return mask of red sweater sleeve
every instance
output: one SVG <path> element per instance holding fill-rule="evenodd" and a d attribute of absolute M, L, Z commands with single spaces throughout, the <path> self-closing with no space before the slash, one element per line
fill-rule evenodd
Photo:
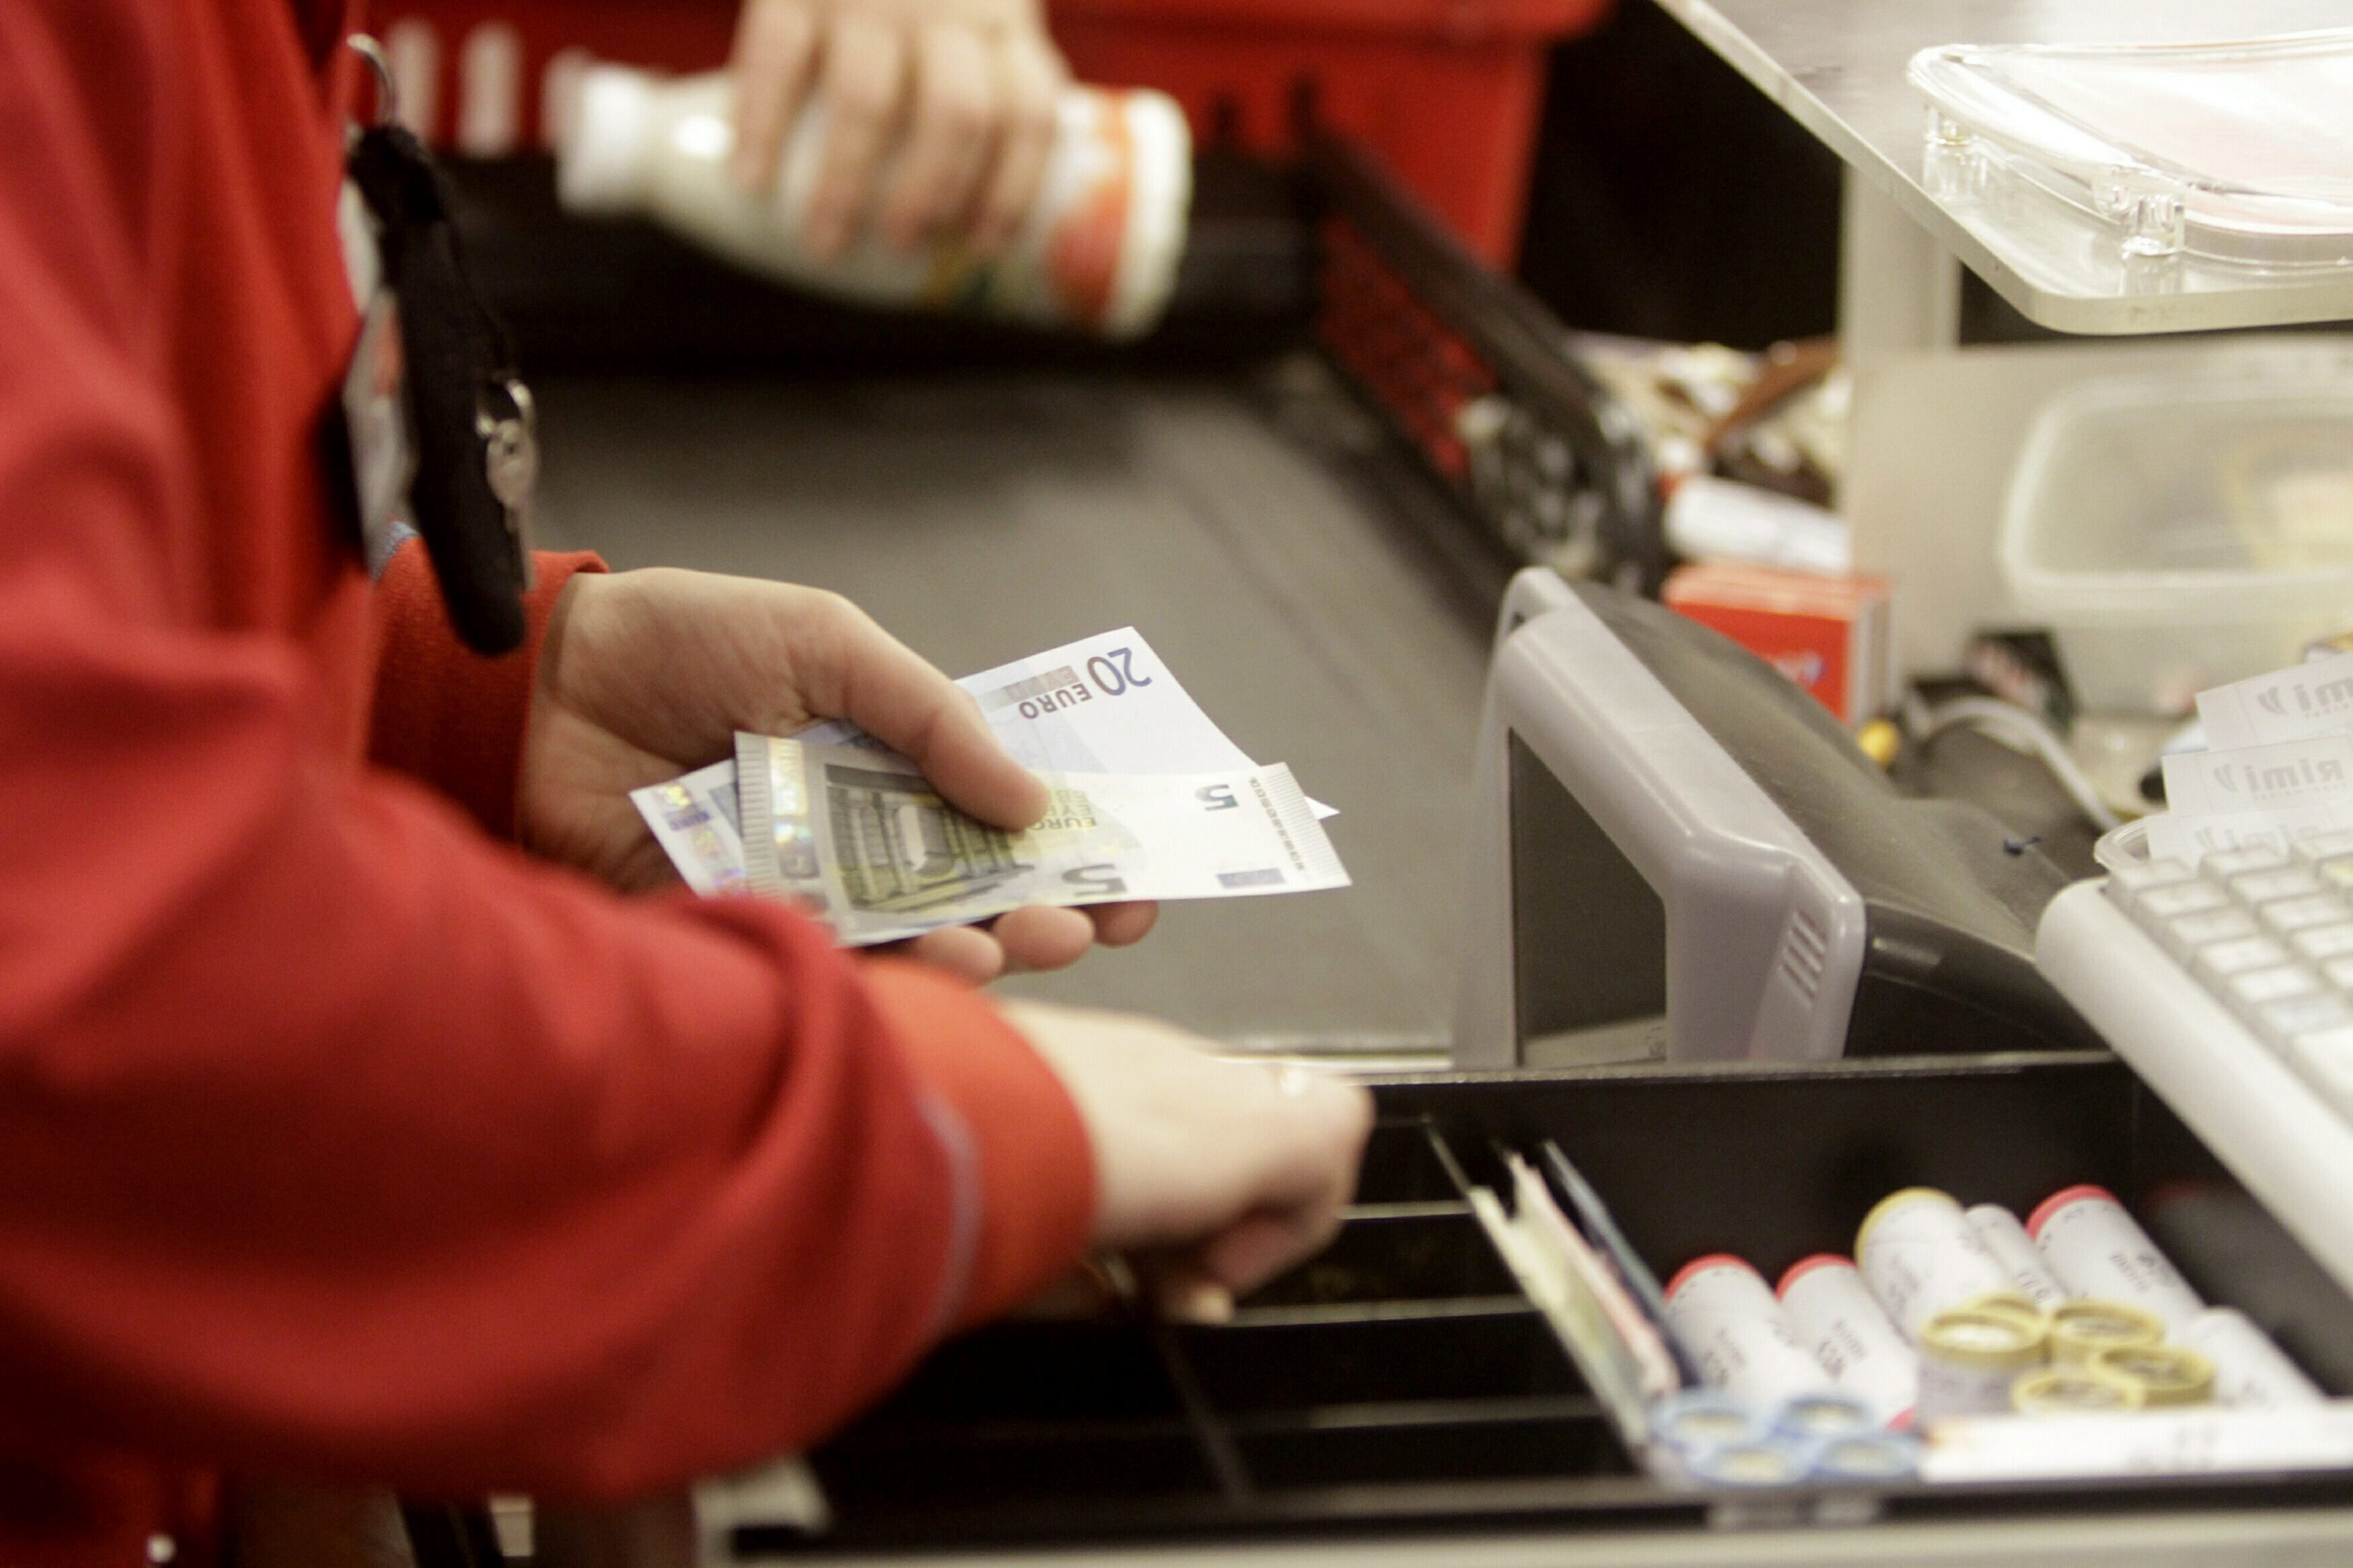
<path fill-rule="evenodd" d="M 510 1486 L 578 1495 L 664 1484 L 814 1438 L 899 1375 L 948 1322 L 1003 1305 L 1075 1254 L 1092 1207 L 1092 1162 L 1077 1115 L 1052 1076 L 978 996 L 923 973 L 848 963 L 810 922 L 752 902 L 626 901 L 491 841 L 443 798 L 345 756 L 328 668 L 297 635 L 223 623 L 192 565 L 225 519 L 171 368 L 166 189 L 116 175 L 160 143 L 173 90 L 206 62 L 175 56 L 121 95 L 121 125 L 104 132 L 58 82 L 57 38 L 94 38 L 112 72 L 139 40 L 79 31 L 84 0 L 0 10 L 0 1436 L 449 1490 Z"/>
<path fill-rule="evenodd" d="M 420 542 L 411 540 L 394 554 L 377 585 L 375 608 L 380 647 L 372 716 L 370 755 L 378 763 L 430 783 L 464 806 L 486 830 L 501 838 L 514 837 L 517 780 L 538 656 L 555 600 L 572 575 L 606 570 L 592 552 L 540 552 L 535 561 L 535 584 L 526 599 L 526 637 L 522 647 L 499 658 L 484 658 L 463 647 L 448 624 L 429 561 Z"/>

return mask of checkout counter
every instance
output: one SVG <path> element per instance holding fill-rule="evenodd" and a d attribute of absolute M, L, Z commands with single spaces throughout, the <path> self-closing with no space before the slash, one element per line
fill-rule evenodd
<path fill-rule="evenodd" d="M 2033 963 L 2036 921 L 2071 875 L 1980 805 L 1905 793 L 1768 667 L 1626 590 L 1655 587 L 1666 563 L 1642 443 L 1540 307 L 1445 237 L 1345 142 L 1321 140 L 1302 173 L 1295 225 L 1229 231 L 1239 244 L 1298 245 L 1294 290 L 1250 295 L 1268 341 L 1303 316 L 1321 363 L 1386 429 L 1325 459 L 1356 470 L 1367 547 L 1407 552 L 1447 580 L 1461 648 L 1486 647 L 1461 900 L 1460 993 L 1441 1061 L 1424 1039 L 1284 1037 L 1282 1049 L 1424 1058 L 1374 1079 L 1381 1116 L 1349 1221 L 1331 1250 L 1244 1301 L 1230 1323 L 1174 1326 L 1140 1315 L 996 1325 L 942 1348 L 892 1397 L 813 1454 L 629 1510 L 539 1516 L 535 1560 L 552 1568 L 786 1561 L 1387 1563 L 2338 1563 L 2353 1554 L 2353 1451 L 2341 1467 L 2221 1475 L 2185 1455 L 2173 1474 L 1955 1486 L 1905 1483 L 1740 1492 L 1664 1485 L 1645 1471 L 1472 1210 L 1472 1189 L 1499 1185 L 1505 1158 L 1555 1142 L 1609 1202 L 1632 1248 L 1661 1276 L 1696 1254 L 1731 1248 L 1772 1273 L 1813 1252 L 1847 1250 L 1861 1214 L 1893 1188 L 1931 1184 L 2024 1211 L 2054 1188 L 2093 1181 L 2135 1204 L 2206 1300 L 2244 1309 L 2333 1394 L 2353 1394 L 2353 1300 L 2044 981 Z M 1466 449 L 1455 411 L 1490 399 L 1489 443 Z M 1591 582 L 1538 568 L 1504 581 L 1510 562 L 1574 563 Z M 1362 464 L 1411 459 L 1367 489 Z M 1677 5 L 1704 34 L 1722 14 Z"/>

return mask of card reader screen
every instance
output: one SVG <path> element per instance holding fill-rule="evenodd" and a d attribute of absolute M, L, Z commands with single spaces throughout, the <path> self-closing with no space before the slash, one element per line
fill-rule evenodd
<path fill-rule="evenodd" d="M 1509 741 L 1514 954 L 1520 1040 L 1592 1031 L 1661 1017 L 1665 1012 L 1665 919 L 1662 900 L 1598 824 L 1515 734 Z"/>

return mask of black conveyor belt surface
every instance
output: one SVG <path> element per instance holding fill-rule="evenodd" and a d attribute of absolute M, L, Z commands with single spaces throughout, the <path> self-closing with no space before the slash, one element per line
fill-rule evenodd
<path fill-rule="evenodd" d="M 1168 908 L 1154 937 L 1133 952 L 1095 954 L 1071 973 L 1009 982 L 1017 993 L 1151 1011 L 1221 1038 L 1356 1040 L 1370 1047 L 1434 1042 L 1451 1016 L 1469 783 L 1496 570 L 1475 555 L 1440 549 L 1450 520 L 1416 473 L 1384 457 L 1377 431 L 1303 356 L 1228 377 L 1030 370 L 868 381 L 580 379 L 543 381 L 544 473 L 539 542 L 601 550 L 616 567 L 664 563 L 773 576 L 844 592 L 950 673 L 963 673 L 1124 623 L 1140 627 L 1208 712 L 1255 758 L 1292 763 L 1310 793 L 1341 809 L 1331 831 L 1357 883 L 1346 892 Z"/>

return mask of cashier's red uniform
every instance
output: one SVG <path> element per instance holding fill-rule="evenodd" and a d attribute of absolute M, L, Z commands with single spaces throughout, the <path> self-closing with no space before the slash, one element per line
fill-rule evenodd
<path fill-rule="evenodd" d="M 237 1469 L 385 1480 L 423 1493 L 507 1487 L 579 1495 L 657 1485 L 787 1447 L 839 1424 L 950 1327 L 1000 1309 L 1065 1266 L 1082 1245 L 1092 1205 L 1091 1151 L 1065 1091 L 976 994 L 914 966 L 851 963 L 810 921 L 750 901 L 625 900 L 505 846 L 536 638 L 554 592 L 586 558 L 544 560 L 530 651 L 490 663 L 457 647 L 413 544 L 374 590 L 324 492 L 313 433 L 339 384 L 357 321 L 332 217 L 341 173 L 333 45 L 345 18 L 280 0 L 7 0 L 0 5 L 0 1563 L 135 1563 L 155 1531 L 203 1560 L 211 1475 Z"/>

